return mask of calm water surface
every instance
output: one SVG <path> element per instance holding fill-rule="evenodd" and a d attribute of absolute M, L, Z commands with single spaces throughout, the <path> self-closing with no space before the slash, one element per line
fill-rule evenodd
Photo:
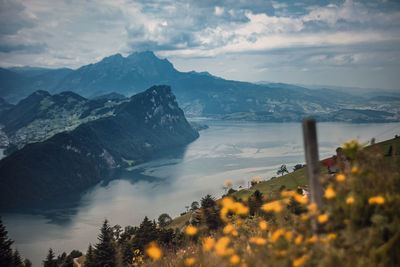
<path fill-rule="evenodd" d="M 132 168 L 121 177 L 108 183 L 96 186 L 74 201 L 62 199 L 58 202 L 65 204 L 62 208 L 44 208 L 33 213 L 1 214 L 11 238 L 15 241 L 14 245 L 24 257 L 31 259 L 35 266 L 40 266 L 50 247 L 59 255 L 65 250 L 68 254 L 73 248 L 85 252 L 89 243 L 96 243 L 100 226 L 107 217 L 112 225 L 138 225 L 146 215 L 152 219 L 157 219 L 158 215 L 165 212 L 174 217 L 185 211 L 187 206 L 209 193 L 217 197 L 224 193 L 222 186 L 225 180 L 231 180 L 236 188 L 246 186 L 253 176 L 259 176 L 263 179 L 267 179 L 275 175 L 276 171 L 281 164 L 287 164 L 289 171 L 296 163 L 304 163 L 301 123 L 264 123 L 204 121 L 210 128 L 201 132 L 200 138 L 183 149 L 169 152 L 150 162 Z M 358 138 L 362 141 L 367 141 L 374 137 L 379 141 L 391 138 L 400 132 L 400 123 L 377 124 L 320 123 L 318 126 L 319 150 L 321 158 L 333 155 L 336 148 L 343 142 L 351 138 Z M 135 183 L 139 176 L 143 181 Z M 145 179 L 154 181 L 148 183 Z"/>

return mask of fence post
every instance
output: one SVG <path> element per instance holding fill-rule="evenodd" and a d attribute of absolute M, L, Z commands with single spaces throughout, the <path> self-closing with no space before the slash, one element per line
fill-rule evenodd
<path fill-rule="evenodd" d="M 307 168 L 308 186 L 309 184 L 311 199 L 311 203 L 315 203 L 319 210 L 322 206 L 322 186 L 320 180 L 320 167 L 318 149 L 316 128 L 316 124 L 315 119 L 311 118 L 303 119 L 303 129 L 304 145 Z M 318 228 L 316 220 L 313 220 L 312 225 L 315 234 L 318 232 Z"/>

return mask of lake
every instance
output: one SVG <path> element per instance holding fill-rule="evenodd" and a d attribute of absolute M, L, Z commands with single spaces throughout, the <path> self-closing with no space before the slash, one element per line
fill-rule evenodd
<path fill-rule="evenodd" d="M 146 215 L 151 219 L 156 219 L 162 213 L 166 212 L 172 217 L 178 216 L 194 201 L 198 201 L 208 193 L 219 198 L 224 192 L 223 185 L 226 180 L 232 180 L 235 189 L 248 186 L 248 182 L 256 175 L 266 180 L 275 175 L 279 166 L 285 163 L 290 171 L 295 164 L 304 162 L 302 129 L 300 123 L 264 123 L 212 121 L 197 119 L 196 121 L 209 125 L 209 129 L 201 131 L 198 139 L 184 148 L 159 155 L 158 158 L 130 169 L 117 179 L 107 183 L 97 185 L 76 199 L 58 199 L 56 203 L 62 203 L 62 207 L 48 207 L 30 212 L 1 215 L 9 233 L 9 237 L 15 241 L 14 245 L 24 257 L 29 258 L 36 266 L 40 266 L 50 246 L 58 256 L 64 251 L 68 253 L 73 249 L 78 249 L 85 253 L 89 243 L 96 243 L 100 227 L 105 218 L 109 219 L 111 225 L 138 225 Z M 336 149 L 341 143 L 350 139 L 360 138 L 361 143 L 375 137 L 378 142 L 391 138 L 400 133 L 400 123 L 372 124 L 320 123 L 317 127 L 320 158 L 328 157 L 334 154 Z"/>

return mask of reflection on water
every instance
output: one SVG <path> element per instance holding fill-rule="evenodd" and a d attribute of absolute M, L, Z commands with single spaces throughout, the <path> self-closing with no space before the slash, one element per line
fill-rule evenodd
<path fill-rule="evenodd" d="M 138 225 L 145 215 L 156 220 L 159 214 L 166 212 L 173 217 L 178 215 L 185 210 L 185 206 L 209 193 L 218 197 L 223 193 L 222 184 L 228 179 L 232 181 L 236 188 L 247 186 L 249 180 L 256 175 L 266 180 L 274 175 L 281 164 L 287 164 L 289 171 L 295 164 L 304 162 L 301 125 L 297 123 L 261 123 L 206 121 L 210 128 L 201 132 L 200 138 L 186 147 L 158 155 L 151 161 L 114 174 L 116 179 L 97 185 L 87 192 L 68 199 L 60 199 L 57 204 L 34 213 L 2 214 L 11 238 L 15 240 L 15 245 L 24 257 L 30 258 L 36 266 L 40 265 L 50 247 L 58 254 L 76 249 L 86 251 L 88 244 L 96 242 L 99 229 L 104 218 L 108 218 L 111 224 L 128 225 Z M 400 124 L 364 124 L 320 123 L 318 129 L 319 147 L 321 158 L 332 155 L 336 147 L 346 140 L 359 137 L 363 142 L 373 137 L 377 137 L 377 141 L 393 137 L 400 128 Z M 59 203 L 64 203 L 60 208 Z"/>

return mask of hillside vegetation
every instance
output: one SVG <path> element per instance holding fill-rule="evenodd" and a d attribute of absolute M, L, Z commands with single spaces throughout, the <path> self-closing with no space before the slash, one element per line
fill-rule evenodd
<path fill-rule="evenodd" d="M 251 188 L 229 194 L 218 200 L 209 195 L 201 198 L 201 208 L 194 208 L 189 212 L 173 220 L 169 219 L 169 223 L 161 225 L 145 217 L 142 223 L 137 227 L 127 226 L 123 231 L 119 225 L 111 227 L 105 219 L 98 238 L 99 242 L 93 246 L 89 245 L 86 255 L 79 260 L 86 266 L 140 266 L 282 266 L 400 266 L 400 156 L 400 137 L 367 147 L 353 140 L 342 145 L 345 157 L 337 174 L 329 174 L 322 166 L 320 179 L 323 187 L 323 203 L 319 208 L 315 203 L 311 203 L 305 190 L 307 186 L 305 168 L 264 182 L 254 182 Z"/>

